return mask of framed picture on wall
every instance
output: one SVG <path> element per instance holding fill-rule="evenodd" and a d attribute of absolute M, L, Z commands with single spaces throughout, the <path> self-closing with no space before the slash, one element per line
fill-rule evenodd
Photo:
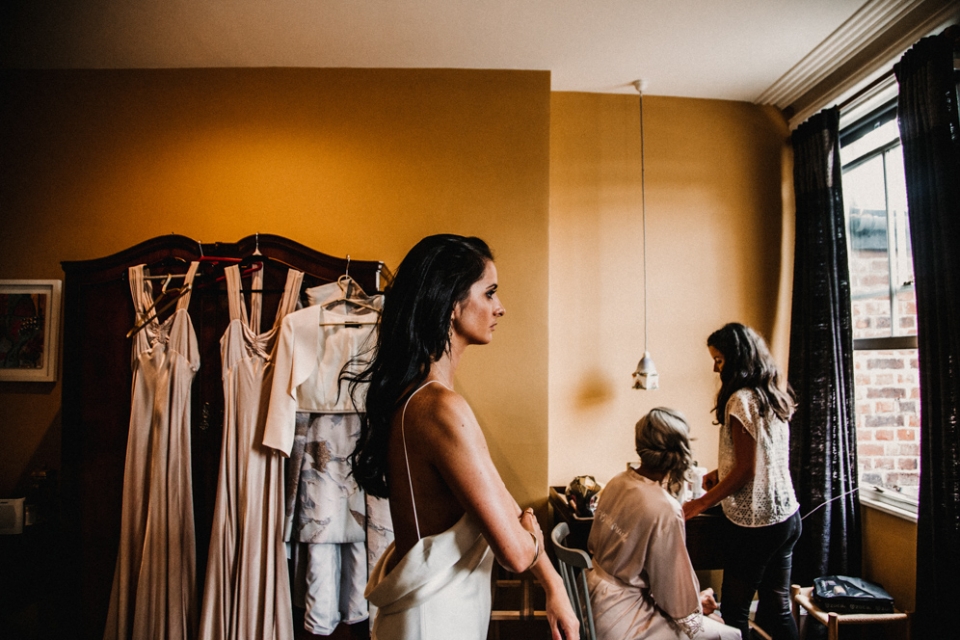
<path fill-rule="evenodd" d="M 60 315 L 62 282 L 58 280 L 0 280 L 0 381 L 34 381 L 43 382 L 56 381 L 60 330 Z"/>

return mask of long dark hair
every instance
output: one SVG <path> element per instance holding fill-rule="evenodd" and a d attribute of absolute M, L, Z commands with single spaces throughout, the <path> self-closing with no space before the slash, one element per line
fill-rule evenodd
<path fill-rule="evenodd" d="M 724 356 L 724 365 L 720 373 L 721 387 L 718 393 L 714 410 L 718 423 L 724 423 L 727 402 L 734 393 L 743 388 L 752 389 L 757 395 L 761 412 L 766 418 L 774 415 L 784 421 L 789 421 L 795 406 L 795 396 L 788 383 L 781 388 L 781 374 L 763 338 L 751 328 L 739 323 L 729 323 L 707 337 L 707 346 L 718 350 Z"/>
<path fill-rule="evenodd" d="M 450 347 L 450 326 L 454 305 L 466 299 L 473 284 L 482 278 L 488 262 L 494 260 L 489 247 L 479 238 L 440 233 L 422 239 L 408 253 L 399 266 L 394 280 L 386 291 L 376 347 L 371 364 L 358 375 L 347 375 L 351 380 L 351 393 L 355 396 L 361 384 L 368 384 L 359 440 L 351 456 L 353 475 L 362 489 L 375 496 L 388 498 L 387 457 L 391 421 L 396 410 L 427 376 L 432 362 L 442 357 Z"/>

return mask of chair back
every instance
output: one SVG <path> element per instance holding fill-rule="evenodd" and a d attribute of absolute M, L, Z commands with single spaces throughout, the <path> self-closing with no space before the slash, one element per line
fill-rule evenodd
<path fill-rule="evenodd" d="M 590 556 L 583 550 L 565 546 L 566 540 L 570 533 L 569 526 L 566 522 L 561 522 L 556 525 L 551 534 L 555 554 L 558 560 L 561 575 L 564 583 L 572 606 L 576 612 L 580 622 L 581 632 L 580 636 L 582 640 L 597 640 L 588 588 L 584 570 L 592 568 L 592 562 Z"/>

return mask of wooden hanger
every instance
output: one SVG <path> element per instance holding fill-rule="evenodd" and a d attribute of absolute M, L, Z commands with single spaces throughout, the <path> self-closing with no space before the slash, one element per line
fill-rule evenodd
<path fill-rule="evenodd" d="M 341 290 L 341 295 L 335 299 L 323 304 L 323 309 L 329 309 L 339 304 L 351 305 L 358 308 L 372 311 L 377 315 L 377 320 L 346 320 L 338 322 L 321 322 L 319 326 L 351 326 L 374 325 L 378 323 L 381 309 L 368 302 L 369 298 L 362 288 L 349 274 L 350 255 L 347 255 L 345 273 L 338 278 L 337 282 Z"/>
<path fill-rule="evenodd" d="M 173 268 L 183 268 L 190 264 L 186 260 L 180 257 L 172 255 L 167 256 L 143 267 L 147 273 L 156 269 L 167 270 Z M 185 272 L 183 273 L 163 273 L 143 276 L 143 280 L 166 280 L 165 285 L 173 278 L 181 278 L 185 277 Z"/>
<path fill-rule="evenodd" d="M 162 292 L 161 296 L 147 309 L 146 313 L 155 308 L 157 304 L 164 296 L 168 294 L 174 296 L 159 307 L 141 323 L 135 325 L 126 333 L 126 338 L 131 338 L 148 325 L 153 320 L 158 318 L 159 314 L 171 307 L 174 304 L 184 295 L 188 293 L 192 288 L 190 282 L 177 289 Z"/>
<path fill-rule="evenodd" d="M 369 297 L 355 280 L 347 274 L 339 276 L 338 281 L 341 291 L 341 295 L 337 298 L 323 304 L 324 309 L 328 309 L 338 304 L 346 304 L 373 311 L 379 315 L 381 310 L 367 301 Z"/>
<path fill-rule="evenodd" d="M 170 282 L 173 278 L 180 278 L 185 277 L 185 274 L 161 274 L 163 275 L 151 276 L 145 276 L 144 279 L 164 279 L 161 289 L 160 295 L 145 309 L 143 313 L 147 314 L 156 307 L 158 303 L 166 297 L 168 293 L 168 287 Z M 176 293 L 180 290 L 175 288 L 169 292 L 171 295 Z"/>
<path fill-rule="evenodd" d="M 262 259 L 241 270 L 240 277 L 243 278 L 263 269 L 264 264 Z M 214 282 L 218 283 L 224 281 L 226 278 L 225 274 L 216 278 Z M 236 262 L 240 262 L 239 258 Z"/>

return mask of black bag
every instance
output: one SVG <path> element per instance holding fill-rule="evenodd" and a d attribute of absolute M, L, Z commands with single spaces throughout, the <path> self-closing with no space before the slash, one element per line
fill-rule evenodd
<path fill-rule="evenodd" d="M 823 610 L 840 614 L 865 614 L 894 613 L 893 598 L 879 585 L 859 578 L 840 575 L 832 575 L 814 578 L 813 600 Z"/>

